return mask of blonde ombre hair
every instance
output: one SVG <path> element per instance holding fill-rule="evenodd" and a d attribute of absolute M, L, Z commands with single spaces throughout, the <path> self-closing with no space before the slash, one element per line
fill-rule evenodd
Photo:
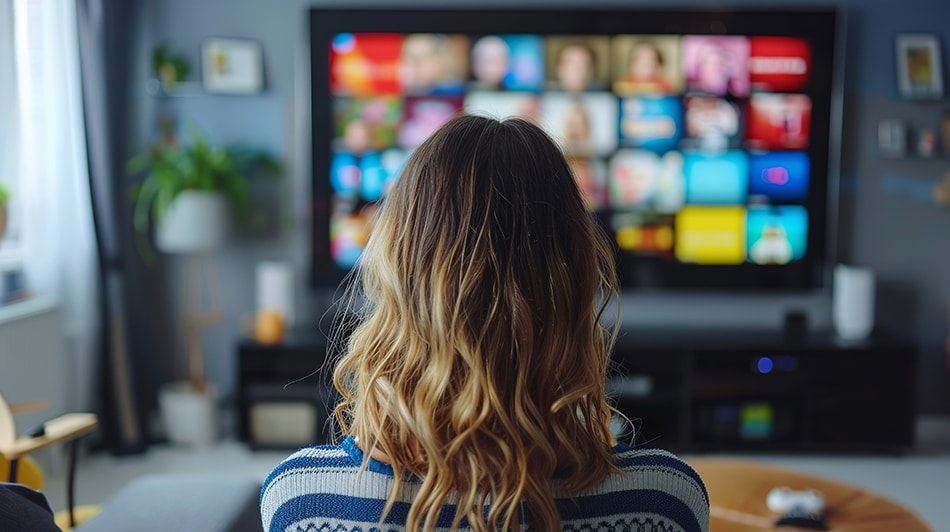
<path fill-rule="evenodd" d="M 413 474 L 421 482 L 406 521 L 407 530 L 434 529 L 443 505 L 455 504 L 454 529 L 464 522 L 475 530 L 513 529 L 526 520 L 535 531 L 561 529 L 553 492 L 555 477 L 559 492 L 576 493 L 599 484 L 615 468 L 612 455 L 611 410 L 605 399 L 605 381 L 614 334 L 600 322 L 617 289 L 612 246 L 585 206 L 567 162 L 552 140 L 539 127 L 518 118 L 504 121 L 462 115 L 447 123 L 416 149 L 378 212 L 356 276 L 367 306 L 336 367 L 333 380 L 343 399 L 334 410 L 344 434 L 356 435 L 367 457 L 376 448 L 390 458 L 397 480 Z M 394 481 L 384 515 L 391 509 L 403 483 Z"/>

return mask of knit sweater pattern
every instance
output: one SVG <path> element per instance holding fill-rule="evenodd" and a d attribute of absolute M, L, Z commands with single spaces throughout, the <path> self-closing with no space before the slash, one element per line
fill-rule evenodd
<path fill-rule="evenodd" d="M 301 449 L 280 463 L 268 476 L 261 491 L 261 513 L 263 529 L 268 532 L 386 532 L 404 530 L 411 502 L 421 483 L 416 479 L 407 479 L 393 508 L 381 524 L 380 517 L 394 479 L 392 467 L 371 458 L 366 469 L 361 471 L 363 454 L 351 436 L 338 445 L 316 446 Z M 656 449 L 634 449 L 619 443 L 614 450 L 619 473 L 610 474 L 600 485 L 576 495 L 558 495 L 555 481 L 555 498 L 563 531 L 594 532 L 709 532 L 709 497 L 703 482 L 694 470 L 669 452 Z M 440 511 L 436 530 L 449 531 L 454 515 L 454 506 L 450 502 Z"/>

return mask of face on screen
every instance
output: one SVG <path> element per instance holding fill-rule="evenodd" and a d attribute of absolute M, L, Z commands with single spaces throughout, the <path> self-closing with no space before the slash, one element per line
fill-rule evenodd
<path fill-rule="evenodd" d="M 617 36 L 612 39 L 612 66 L 614 71 L 613 90 L 619 95 L 638 94 L 667 94 L 682 93 L 684 78 L 681 71 L 681 40 L 680 36 L 660 35 L 639 35 L 637 36 Z"/>
<path fill-rule="evenodd" d="M 338 34 L 330 44 L 330 84 L 333 131 L 329 178 L 332 194 L 331 255 L 338 268 L 347 269 L 356 264 L 370 232 L 372 213 L 398 177 L 412 149 L 459 112 L 503 118 L 518 116 L 538 123 L 557 141 L 567 157 L 586 206 L 602 220 L 622 254 L 684 264 L 773 266 L 800 261 L 807 253 L 809 214 L 806 207 L 812 187 L 810 154 L 812 100 L 807 92 L 811 82 L 811 46 L 798 38 L 729 35 Z"/>
<path fill-rule="evenodd" d="M 553 36 L 545 38 L 545 56 L 544 61 L 546 82 L 545 87 L 550 90 L 559 90 L 575 93 L 606 89 L 610 81 L 610 38 L 603 36 Z"/>

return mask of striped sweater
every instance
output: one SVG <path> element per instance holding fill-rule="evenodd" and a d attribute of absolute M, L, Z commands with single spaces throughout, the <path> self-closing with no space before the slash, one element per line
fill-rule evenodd
<path fill-rule="evenodd" d="M 350 436 L 336 446 L 318 446 L 301 449 L 286 459 L 273 470 L 264 483 L 261 494 L 262 527 L 268 532 L 342 532 L 403 530 L 410 503 L 419 485 L 419 480 L 406 480 L 407 485 L 380 530 L 379 518 L 395 477 L 389 465 L 370 459 L 367 470 L 359 474 L 364 455 Z M 633 449 L 621 443 L 615 449 L 618 467 L 623 472 L 609 475 L 602 484 L 578 495 L 555 497 L 564 531 L 579 531 L 706 532 L 709 527 L 709 498 L 701 479 L 690 467 L 671 454 L 662 450 Z M 449 530 L 455 510 L 450 504 L 441 511 L 438 524 L 439 530 Z"/>

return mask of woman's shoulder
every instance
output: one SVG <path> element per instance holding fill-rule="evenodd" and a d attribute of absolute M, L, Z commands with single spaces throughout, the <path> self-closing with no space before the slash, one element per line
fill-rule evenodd
<path fill-rule="evenodd" d="M 359 469 L 360 461 L 354 460 L 343 444 L 339 445 L 321 445 L 302 448 L 292 454 L 279 463 L 270 473 L 264 483 L 264 490 L 282 478 L 289 476 L 295 476 L 311 474 L 318 474 L 322 471 L 335 470 Z"/>
<path fill-rule="evenodd" d="M 707 532 L 709 528 L 709 496 L 700 477 L 689 465 L 668 451 L 649 448 L 634 448 L 621 444 L 614 447 L 615 463 L 619 470 L 607 476 L 601 483 L 587 491 L 571 496 L 559 505 L 562 516 L 571 525 L 564 530 L 582 530 L 601 522 L 609 522 L 618 529 L 673 530 L 692 532 Z"/>
<path fill-rule="evenodd" d="M 643 467 L 667 467 L 698 478 L 698 474 L 683 460 L 673 453 L 660 448 L 646 447 L 633 447 L 627 444 L 620 443 L 615 446 L 614 450 L 617 464 L 621 469 Z"/>
<path fill-rule="evenodd" d="M 688 463 L 666 450 L 655 448 L 633 448 L 625 444 L 620 444 L 615 447 L 616 464 L 622 473 L 611 483 L 618 490 L 645 490 L 665 493 L 668 496 L 684 502 L 695 509 L 705 507 L 708 511 L 709 497 L 705 486 L 700 476 Z"/>
<path fill-rule="evenodd" d="M 303 448 L 290 455 L 273 469 L 263 484 L 260 496 L 262 521 L 266 531 L 271 529 L 274 522 L 281 531 L 297 519 L 323 516 L 328 508 L 339 507 L 341 501 L 346 501 L 364 488 L 356 481 L 362 469 L 362 456 L 349 437 L 337 445 L 322 445 Z M 302 512 L 303 507 L 308 511 Z"/>
<path fill-rule="evenodd" d="M 371 458 L 364 461 L 364 455 L 351 435 L 336 445 L 322 445 L 303 448 L 290 455 L 275 467 L 265 480 L 262 491 L 262 497 L 267 496 L 268 492 L 285 490 L 298 491 L 304 486 L 323 486 L 347 482 L 353 476 L 365 471 L 371 477 L 381 476 L 386 482 L 394 476 L 391 466 L 379 462 Z"/>
<path fill-rule="evenodd" d="M 622 443 L 615 447 L 616 466 L 625 473 L 635 473 L 642 478 L 652 476 L 664 477 L 668 479 L 676 479 L 696 489 L 708 502 L 708 494 L 700 476 L 688 463 L 669 451 L 657 448 L 634 448 Z"/>

